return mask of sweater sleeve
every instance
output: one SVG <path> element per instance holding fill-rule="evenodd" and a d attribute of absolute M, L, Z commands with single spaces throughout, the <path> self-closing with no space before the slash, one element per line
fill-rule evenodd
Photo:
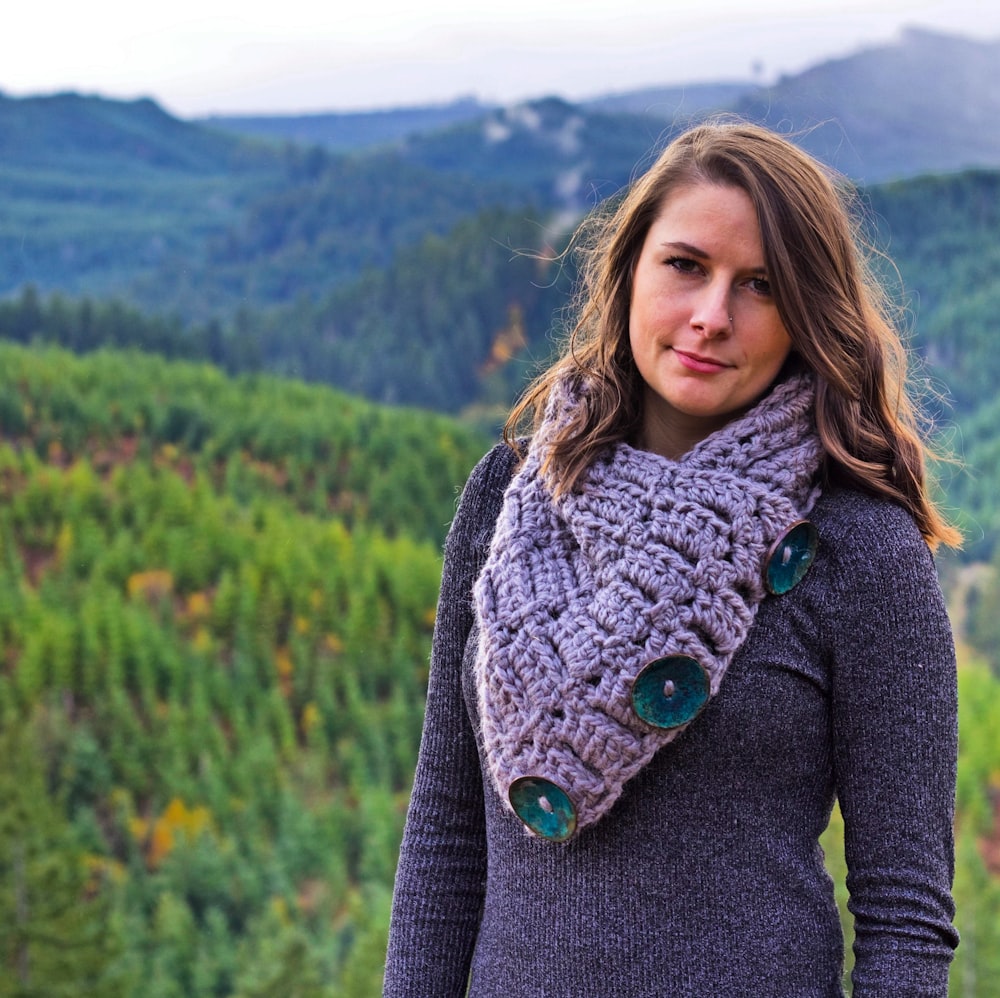
<path fill-rule="evenodd" d="M 423 734 L 396 875 L 383 994 L 388 998 L 459 998 L 466 993 L 468 971 L 477 934 L 484 894 L 486 857 L 481 769 L 474 735 L 462 695 L 461 672 L 464 651 L 473 623 L 472 587 L 484 562 L 514 462 L 513 452 L 499 444 L 474 469 L 465 487 L 447 539 L 434 635 Z"/>
<path fill-rule="evenodd" d="M 954 870 L 953 820 L 957 757 L 957 682 L 953 640 L 932 557 L 911 518 L 900 507 L 864 498 L 860 516 L 839 522 L 831 538 L 831 605 L 824 614 L 832 656 L 832 715 L 837 793 L 844 818 L 849 900 L 855 923 L 853 995 L 860 998 L 946 998 L 949 966 L 957 942 L 951 886 Z"/>

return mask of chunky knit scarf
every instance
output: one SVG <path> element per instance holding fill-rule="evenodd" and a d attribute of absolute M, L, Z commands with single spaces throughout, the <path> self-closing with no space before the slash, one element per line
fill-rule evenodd
<path fill-rule="evenodd" d="M 650 661 L 673 655 L 687 656 L 703 668 L 713 697 L 733 656 L 744 641 L 764 594 L 761 569 L 771 546 L 784 530 L 808 512 L 818 495 L 816 476 L 822 450 L 814 425 L 814 386 L 809 375 L 796 375 L 780 383 L 748 413 L 712 434 L 676 462 L 621 442 L 588 469 L 579 488 L 555 499 L 540 470 L 553 432 L 580 401 L 564 385 L 554 388 L 545 418 L 507 492 L 487 560 L 474 592 L 481 633 L 475 668 L 482 731 L 490 775 L 501 797 L 511 806 L 512 785 L 530 777 L 563 792 L 577 831 L 599 819 L 612 807 L 626 782 L 685 727 L 653 728 L 636 714 L 631 694 L 637 677 Z M 543 795 L 540 806 L 550 811 L 554 803 Z"/>

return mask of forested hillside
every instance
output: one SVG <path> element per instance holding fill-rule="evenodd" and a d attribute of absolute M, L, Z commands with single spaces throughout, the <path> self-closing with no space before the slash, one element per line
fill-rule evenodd
<path fill-rule="evenodd" d="M 265 378 L 230 381 L 208 366 L 176 365 L 135 354 L 98 353 L 91 356 L 0 347 L 0 737 L 4 761 L 0 799 L 0 995 L 160 998 L 208 996 L 372 996 L 378 993 L 392 875 L 419 732 L 442 537 L 459 487 L 484 443 L 455 424 L 431 415 L 382 409 L 320 389 Z"/>
<path fill-rule="evenodd" d="M 126 291 L 132 278 L 177 257 L 195 258 L 208 238 L 237 223 L 248 203 L 276 185 L 286 184 L 291 170 L 277 150 L 178 121 L 152 101 L 119 102 L 70 93 L 17 99 L 0 95 L 0 295 L 24 284 L 94 294 Z"/>

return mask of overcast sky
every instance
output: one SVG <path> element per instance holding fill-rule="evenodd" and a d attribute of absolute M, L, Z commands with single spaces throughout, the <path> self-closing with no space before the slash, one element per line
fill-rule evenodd
<path fill-rule="evenodd" d="M 0 91 L 11 97 L 69 89 L 119 98 L 152 96 L 177 115 L 191 116 L 217 112 L 299 112 L 364 109 L 447 101 L 463 95 L 502 103 L 554 93 L 572 99 L 654 85 L 723 80 L 770 80 L 822 60 L 895 39 L 903 26 L 918 26 L 986 40 L 1000 40 L 1000 5 L 990 0 L 939 2 L 894 2 L 890 0 L 673 0 L 620 0 L 620 6 L 591 0 L 502 0 L 479 13 L 468 0 L 351 0 L 353 10 L 341 12 L 345 0 L 172 0 L 156 4 L 125 0 L 94 0 L 70 5 L 59 0 L 23 0 L 5 15 L 0 41 Z"/>

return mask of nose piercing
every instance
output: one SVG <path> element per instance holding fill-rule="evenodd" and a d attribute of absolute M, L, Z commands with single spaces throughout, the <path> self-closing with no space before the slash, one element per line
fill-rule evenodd
<path fill-rule="evenodd" d="M 729 315 L 729 323 L 732 325 L 734 321 L 734 319 L 733 315 Z"/>

